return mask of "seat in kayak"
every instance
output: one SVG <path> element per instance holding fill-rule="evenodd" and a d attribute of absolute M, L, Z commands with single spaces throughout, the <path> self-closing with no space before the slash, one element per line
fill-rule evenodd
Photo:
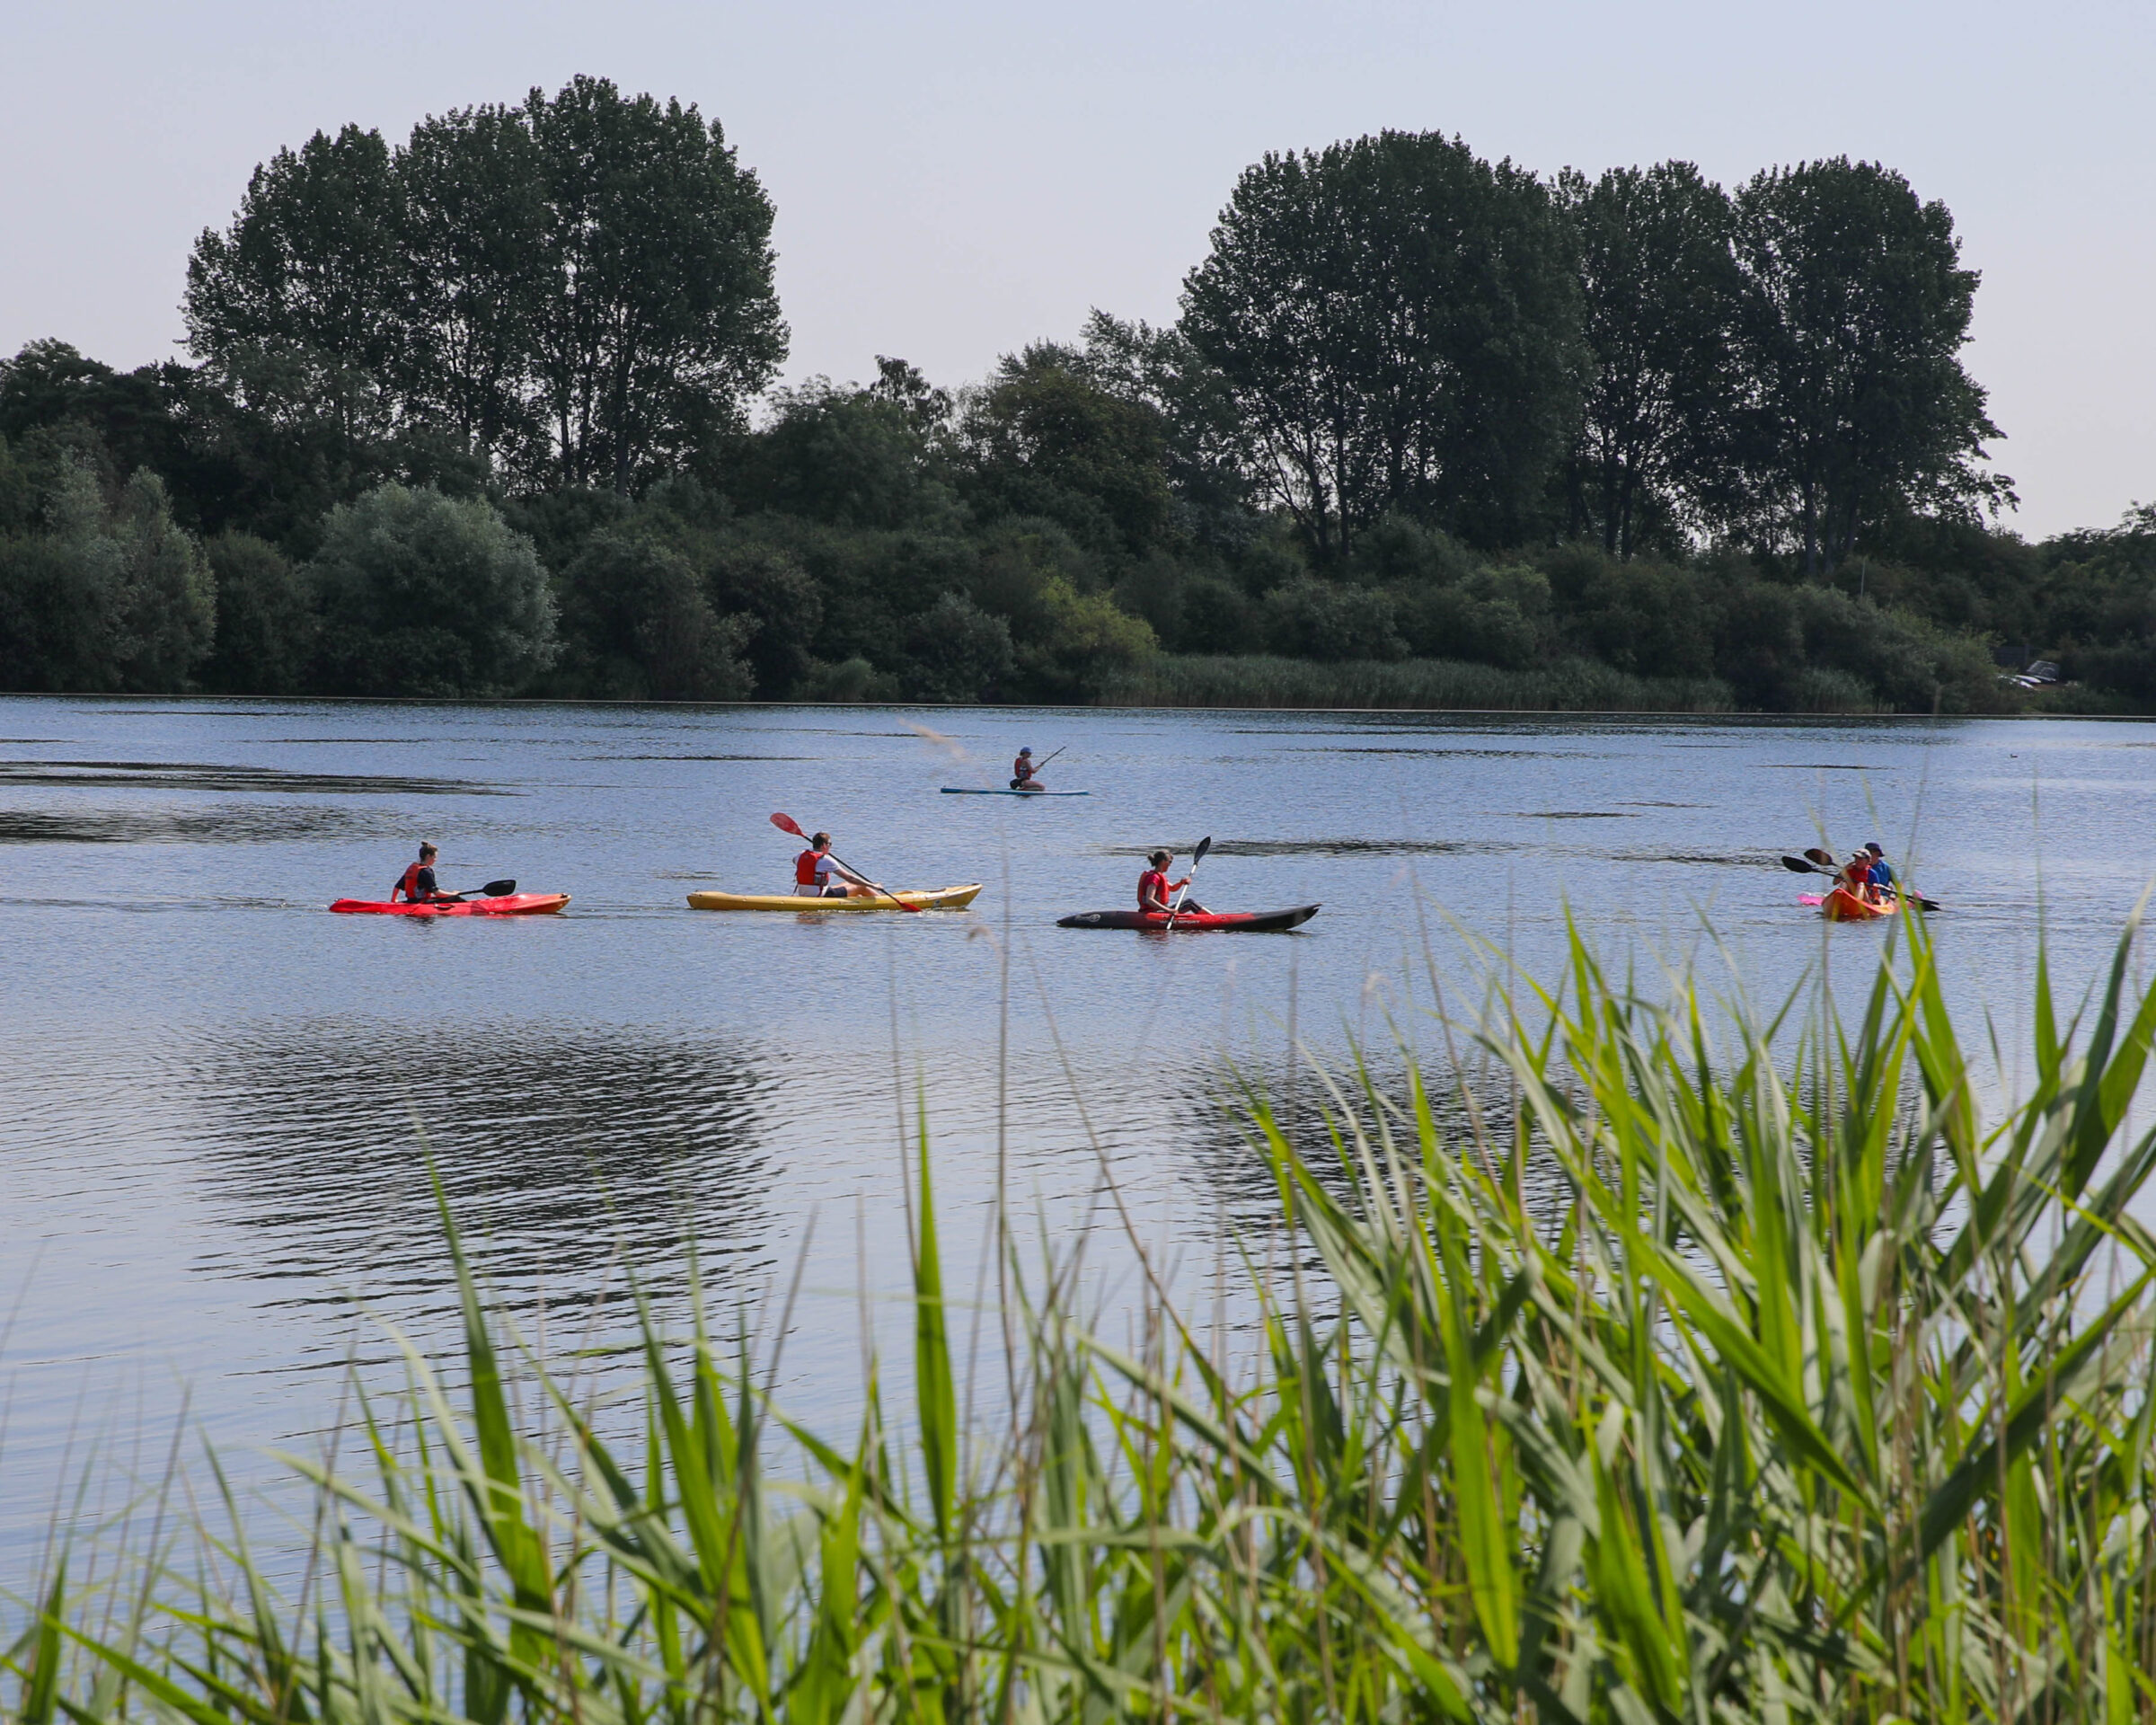
<path fill-rule="evenodd" d="M 328 907 L 333 912 L 348 914 L 360 913 L 428 917 L 456 916 L 516 916 L 558 912 L 570 902 L 570 895 L 527 893 L 492 898 L 478 898 L 453 904 L 393 902 L 340 899 Z"/>
<path fill-rule="evenodd" d="M 686 896 L 689 907 L 702 910 L 821 912 L 897 911 L 900 907 L 894 897 L 919 910 L 965 908 L 984 889 L 981 882 L 929 889 L 896 889 L 892 895 L 865 898 L 824 898 L 787 894 L 738 894 L 715 891 L 692 892 Z"/>
<path fill-rule="evenodd" d="M 1314 904 L 1261 913 L 1183 913 L 1171 917 L 1164 913 L 1110 910 L 1079 913 L 1058 919 L 1058 927 L 1170 932 L 1203 931 L 1281 932 L 1296 928 L 1314 916 L 1321 906 Z"/>

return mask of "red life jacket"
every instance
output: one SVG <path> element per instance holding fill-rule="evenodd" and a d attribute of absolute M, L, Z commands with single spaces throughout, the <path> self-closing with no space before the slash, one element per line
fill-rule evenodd
<path fill-rule="evenodd" d="M 1021 783 L 1031 778 L 1034 771 L 1034 764 L 1029 757 L 1021 756 L 1014 759 L 1012 772 L 1014 780 Z"/>
<path fill-rule="evenodd" d="M 1149 870 L 1141 874 L 1137 890 L 1138 907 L 1143 911 L 1153 909 L 1147 902 L 1149 893 L 1162 904 L 1172 908 L 1173 901 L 1166 873 L 1162 871 Z"/>
<path fill-rule="evenodd" d="M 810 887 L 818 883 L 817 866 L 821 854 L 812 848 L 802 853 L 796 858 L 797 885 Z"/>
<path fill-rule="evenodd" d="M 422 862 L 415 861 L 404 871 L 396 887 L 393 889 L 392 902 L 395 902 L 400 893 L 406 901 L 416 902 L 419 897 L 417 885 L 418 876 L 425 866 Z"/>

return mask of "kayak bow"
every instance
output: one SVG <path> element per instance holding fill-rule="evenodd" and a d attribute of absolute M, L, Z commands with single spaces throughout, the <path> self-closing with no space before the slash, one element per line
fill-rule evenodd
<path fill-rule="evenodd" d="M 337 900 L 328 907 L 332 912 L 347 914 L 372 914 L 429 917 L 467 916 L 493 916 L 557 913 L 570 902 L 570 895 L 528 893 L 448 904 L 367 901 L 348 898 Z"/>
<path fill-rule="evenodd" d="M 1321 906 L 1314 904 L 1261 913 L 1180 913 L 1172 916 L 1173 932 L 1214 930 L 1250 932 L 1282 932 L 1296 928 L 1314 916 Z M 1079 913 L 1058 919 L 1058 927 L 1169 932 L 1171 916 L 1165 913 L 1111 910 Z"/>

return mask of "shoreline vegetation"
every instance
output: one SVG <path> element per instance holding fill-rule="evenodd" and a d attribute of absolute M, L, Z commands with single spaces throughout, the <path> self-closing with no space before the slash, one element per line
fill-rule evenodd
<path fill-rule="evenodd" d="M 170 1480 L 133 1508 L 154 1539 L 126 1552 L 73 1527 L 0 1627 L 0 1684 L 22 1721 L 1453 1721 L 1472 1725 L 2148 1720 L 2156 1657 L 2156 1239 L 2133 1213 L 2156 1168 L 2156 1135 L 2124 1136 L 2156 1032 L 2156 994 L 2134 993 L 2131 926 L 2107 980 L 2063 1013 L 2038 964 L 2026 1097 L 1993 1115 L 1943 1001 L 1922 916 L 1893 930 L 1868 1002 L 1737 1025 L 1710 1052 L 1711 1010 L 1688 983 L 1657 1005 L 1608 978 L 1576 938 L 1567 975 L 1498 995 L 1466 1047 L 1498 1076 L 1501 1107 L 1453 1065 L 1409 1058 L 1399 1084 L 1339 1084 L 1321 1123 L 1245 1099 L 1248 1154 L 1272 1172 L 1278 1210 L 1245 1260 L 1251 1323 L 1213 1335 L 1149 1282 L 1123 1348 L 1085 1330 L 1071 1264 L 1029 1271 L 1007 1232 L 996 1299 L 946 1279 L 924 1112 L 910 1161 L 911 1406 L 888 1400 L 871 1366 L 852 1430 L 811 1433 L 772 1401 L 770 1348 L 712 1331 L 663 1335 L 648 1305 L 631 1326 L 632 1417 L 595 1423 L 589 1379 L 531 1356 L 445 1229 L 464 1299 L 461 1360 L 404 1350 L 407 1388 L 349 1398 L 343 1462 L 292 1460 L 315 1500 L 289 1552 L 258 1550 L 228 1487 L 196 1498 Z M 963 1367 L 975 1330 L 994 1393 L 977 1402 Z M 752 1334 L 783 1335 L 791 1299 L 755 1315 Z"/>
<path fill-rule="evenodd" d="M 1263 156 L 1237 177 L 1163 326 L 1098 311 L 957 385 L 883 355 L 866 381 L 777 384 L 789 343 L 775 287 L 774 205 L 738 145 L 694 108 L 579 76 L 558 91 L 426 117 L 399 143 L 352 124 L 278 151 L 249 179 L 229 224 L 199 236 L 181 290 L 187 358 L 123 371 L 48 338 L 0 360 L 0 690 L 36 692 L 1035 703 L 1109 702 L 1818 712 L 2156 712 L 2156 508 L 2033 544 L 2000 525 L 2014 499 L 1983 388 L 1962 366 L 1977 286 L 1948 211 L 1888 166 L 1840 157 L 1767 168 L 1727 189 L 1684 163 L 1539 174 L 1436 131 L 1383 133 Z M 2029 690 L 2006 678 L 2041 659 L 2064 686 Z"/>

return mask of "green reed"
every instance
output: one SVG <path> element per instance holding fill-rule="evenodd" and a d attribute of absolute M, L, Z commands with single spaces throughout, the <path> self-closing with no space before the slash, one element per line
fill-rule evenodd
<path fill-rule="evenodd" d="M 1099 698 L 1103 705 L 1497 711 L 1728 712 L 1736 704 L 1731 689 L 1719 680 L 1637 677 L 1589 659 L 1567 659 L 1516 670 L 1443 659 L 1327 662 L 1257 656 L 1159 655 L 1109 678 Z M 1809 711 L 1876 710 L 1876 703 L 1843 678 L 1831 688 L 1824 681 Z"/>
<path fill-rule="evenodd" d="M 18 1719 L 244 1721 L 890 1721 L 1175 1720 L 1669 1721 L 2120 1721 L 2156 1718 L 2155 1241 L 2130 1212 L 2156 1163 L 2156 1137 L 2124 1131 L 2156 1030 L 2156 995 L 2128 991 L 2129 931 L 2107 982 L 2063 1022 L 2039 967 L 2028 1098 L 1989 1119 L 1914 914 L 1858 1013 L 1709 1034 L 1696 994 L 1653 1004 L 1613 983 L 1577 939 L 1563 978 L 1502 999 L 1479 1037 L 1512 1092 L 1498 1128 L 1467 1086 L 1341 1084 L 1322 1139 L 1301 1144 L 1259 1099 L 1250 1109 L 1250 1146 L 1277 1180 L 1281 1225 L 1321 1258 L 1323 1273 L 1250 1271 L 1249 1347 L 1197 1333 L 1157 1290 L 1124 1349 L 1083 1329 L 1066 1273 L 1040 1270 L 1005 1311 L 1011 1412 L 994 1423 L 963 1417 L 924 1128 L 913 1199 L 913 1402 L 891 1408 L 872 1376 L 850 1437 L 802 1429 L 701 1320 L 685 1343 L 642 1314 L 639 1433 L 626 1445 L 604 1438 L 567 1380 L 514 1353 L 449 1232 L 463 1301 L 464 1389 L 453 1394 L 415 1349 L 407 1395 L 358 1409 L 366 1474 L 298 1461 L 319 1505 L 305 1581 L 280 1594 L 239 1533 L 200 1528 L 84 1592 L 61 1561 L 41 1580 L 0 1676 Z M 546 1398 L 548 1420 L 512 1413 L 518 1384 Z"/>

